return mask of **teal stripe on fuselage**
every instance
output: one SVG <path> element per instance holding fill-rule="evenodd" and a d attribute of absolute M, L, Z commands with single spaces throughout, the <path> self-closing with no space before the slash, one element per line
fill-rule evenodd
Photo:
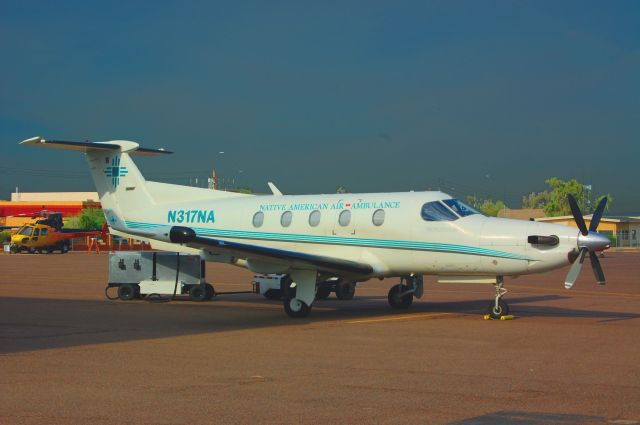
<path fill-rule="evenodd" d="M 295 242 L 350 246 L 358 246 L 378 248 L 414 250 L 457 253 L 461 254 L 485 256 L 519 260 L 529 260 L 529 258 L 512 253 L 477 247 L 462 245 L 439 243 L 411 241 L 347 237 L 280 233 L 201 228 L 194 227 L 193 229 L 198 235 L 220 237 L 256 240 L 265 240 L 283 242 Z M 152 229 L 168 225 L 129 221 L 125 221 L 126 226 L 135 229 Z"/>

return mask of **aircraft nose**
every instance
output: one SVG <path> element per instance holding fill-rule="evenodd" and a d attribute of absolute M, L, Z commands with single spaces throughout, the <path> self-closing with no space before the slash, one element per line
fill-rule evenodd
<path fill-rule="evenodd" d="M 593 231 L 589 231 L 587 235 L 579 234 L 578 239 L 578 245 L 580 248 L 585 247 L 592 251 L 600 251 L 609 248 L 611 243 L 608 237 L 599 233 Z"/>

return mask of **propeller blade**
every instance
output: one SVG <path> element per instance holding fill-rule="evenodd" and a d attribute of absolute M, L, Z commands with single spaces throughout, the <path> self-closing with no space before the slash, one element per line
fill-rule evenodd
<path fill-rule="evenodd" d="M 600 263 L 596 253 L 592 251 L 589 252 L 590 255 L 591 263 L 594 274 L 599 285 L 605 285 L 606 281 L 603 270 Z"/>
<path fill-rule="evenodd" d="M 597 206 L 592 218 L 589 228 L 590 231 L 596 231 L 603 214 L 605 206 L 606 206 L 608 198 L 604 197 Z"/>
<path fill-rule="evenodd" d="M 584 246 L 580 251 L 578 258 L 575 260 L 568 273 L 565 280 L 565 288 L 570 289 L 575 282 L 581 270 L 584 260 L 586 253 L 589 250 Z"/>
<path fill-rule="evenodd" d="M 567 197 L 570 207 L 573 216 L 580 231 L 584 236 L 588 235 L 588 230 L 582 214 L 575 198 L 570 194 L 568 194 Z"/>

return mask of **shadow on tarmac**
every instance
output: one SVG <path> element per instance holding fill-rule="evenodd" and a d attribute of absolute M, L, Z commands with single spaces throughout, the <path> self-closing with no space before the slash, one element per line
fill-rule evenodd
<path fill-rule="evenodd" d="M 97 344 L 169 337 L 281 326 L 293 326 L 332 321 L 351 320 L 359 318 L 382 318 L 400 314 L 451 313 L 460 315 L 483 314 L 489 302 L 485 300 L 416 303 L 408 310 L 390 310 L 386 304 L 386 297 L 376 296 L 360 296 L 351 301 L 328 300 L 316 302 L 310 316 L 304 319 L 292 319 L 285 315 L 279 302 L 245 297 L 225 298 L 223 303 L 216 300 L 209 302 L 195 304 L 191 302 L 151 303 L 140 301 L 68 300 L 33 298 L 0 298 L 0 353 L 9 353 Z M 640 318 L 640 314 L 606 311 L 591 311 L 542 306 L 518 305 L 556 300 L 567 298 L 559 295 L 536 296 L 509 298 L 512 312 L 520 316 L 582 317 L 601 318 L 604 322 Z"/>

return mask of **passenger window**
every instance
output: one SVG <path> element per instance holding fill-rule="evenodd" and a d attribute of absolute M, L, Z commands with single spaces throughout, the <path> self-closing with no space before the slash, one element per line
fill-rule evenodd
<path fill-rule="evenodd" d="M 39 236 L 40 232 L 40 229 L 38 228 L 37 227 L 34 231 L 33 236 L 36 237 L 34 236 Z"/>
<path fill-rule="evenodd" d="M 292 221 L 292 212 L 290 211 L 286 211 L 281 215 L 281 219 L 280 221 L 282 226 L 285 227 L 289 227 Z"/>
<path fill-rule="evenodd" d="M 319 210 L 315 210 L 310 213 L 309 218 L 309 225 L 313 227 L 317 227 L 320 222 L 321 216 L 321 214 Z"/>
<path fill-rule="evenodd" d="M 349 210 L 343 210 L 339 215 L 338 221 L 341 227 L 342 226 L 343 227 L 348 226 L 351 220 L 351 211 Z"/>
<path fill-rule="evenodd" d="M 376 226 L 380 226 L 384 223 L 385 217 L 385 211 L 381 209 L 375 210 L 372 216 L 372 223 Z"/>
<path fill-rule="evenodd" d="M 42 236 L 46 236 L 48 232 L 47 228 L 42 228 L 41 234 Z"/>
<path fill-rule="evenodd" d="M 263 225 L 264 219 L 264 213 L 260 211 L 254 214 L 252 222 L 254 227 L 260 227 Z"/>
<path fill-rule="evenodd" d="M 426 203 L 422 206 L 421 213 L 422 218 L 426 221 L 452 221 L 460 218 L 452 212 L 452 211 L 439 201 L 434 201 Z"/>

